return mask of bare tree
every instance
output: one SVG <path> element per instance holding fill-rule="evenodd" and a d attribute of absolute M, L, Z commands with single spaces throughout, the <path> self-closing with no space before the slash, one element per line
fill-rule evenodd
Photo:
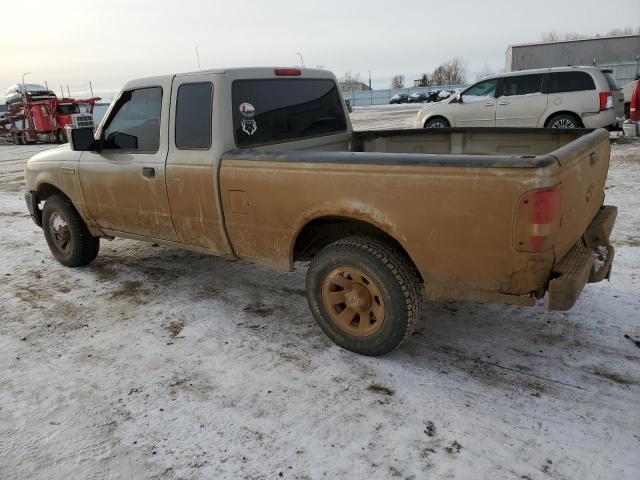
<path fill-rule="evenodd" d="M 354 74 L 350 71 L 346 71 L 343 77 L 339 79 L 340 85 L 344 92 L 350 92 L 361 91 L 361 87 L 360 74 L 359 72 Z"/>
<path fill-rule="evenodd" d="M 458 85 L 466 83 L 466 73 L 467 65 L 465 61 L 457 56 L 452 59 L 443 63 L 434 69 L 430 77 L 430 85 Z"/>
<path fill-rule="evenodd" d="M 541 34 L 541 38 L 542 42 L 548 43 L 560 41 L 562 36 L 555 31 L 551 30 L 552 31 L 545 32 Z"/>
<path fill-rule="evenodd" d="M 476 81 L 480 80 L 482 79 L 496 74 L 486 62 L 485 62 L 482 69 L 476 74 Z"/>
<path fill-rule="evenodd" d="M 589 35 L 582 34 L 575 32 L 567 32 L 560 34 L 557 32 L 552 30 L 541 34 L 542 42 L 550 43 L 551 42 L 565 41 L 585 39 L 592 37 Z M 622 28 L 615 28 L 608 31 L 606 35 L 603 35 L 599 33 L 594 36 L 596 37 L 611 36 L 630 35 L 636 33 L 640 34 L 640 27 L 637 27 L 635 31 L 632 27 L 626 27 Z"/>
<path fill-rule="evenodd" d="M 416 86 L 422 87 L 426 87 L 432 84 L 430 82 L 430 77 L 428 73 L 423 73 L 418 81 L 418 85 Z"/>
<path fill-rule="evenodd" d="M 393 76 L 391 82 L 391 88 L 394 89 L 399 89 L 404 88 L 405 76 L 401 74 L 400 74 Z"/>
<path fill-rule="evenodd" d="M 626 27 L 622 28 L 615 28 L 610 30 L 607 34 L 608 36 L 612 36 L 629 35 L 634 34 L 634 29 L 631 27 Z"/>

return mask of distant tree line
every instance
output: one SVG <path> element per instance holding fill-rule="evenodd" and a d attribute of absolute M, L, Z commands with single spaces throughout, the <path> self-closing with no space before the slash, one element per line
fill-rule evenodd
<path fill-rule="evenodd" d="M 572 32 L 559 33 L 553 30 L 541 33 L 541 40 L 546 43 L 553 42 L 562 41 L 579 40 L 589 38 L 593 38 L 593 35 L 589 35 Z M 595 37 L 628 35 L 640 34 L 640 25 L 634 29 L 631 27 L 617 28 L 609 30 L 606 35 L 596 34 Z"/>

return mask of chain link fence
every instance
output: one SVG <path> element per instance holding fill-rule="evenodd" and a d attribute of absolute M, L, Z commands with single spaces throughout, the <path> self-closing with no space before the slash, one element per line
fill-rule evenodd
<path fill-rule="evenodd" d="M 405 94 L 410 95 L 416 92 L 421 92 L 427 94 L 434 91 L 445 90 L 455 91 L 464 87 L 464 85 L 444 85 L 442 86 L 416 87 L 397 89 L 374 90 L 355 92 L 347 92 L 343 91 L 344 98 L 350 102 L 352 106 L 358 106 L 377 105 L 388 104 L 391 98 L 397 94 Z"/>

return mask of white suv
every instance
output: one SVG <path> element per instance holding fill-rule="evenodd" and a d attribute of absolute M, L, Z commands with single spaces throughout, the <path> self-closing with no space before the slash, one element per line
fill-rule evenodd
<path fill-rule="evenodd" d="M 472 85 L 453 97 L 425 107 L 419 111 L 414 124 L 415 128 L 478 127 L 534 127 L 557 128 L 617 128 L 624 117 L 624 97 L 610 71 L 592 67 L 558 67 L 553 68 L 519 71 L 486 78 Z"/>

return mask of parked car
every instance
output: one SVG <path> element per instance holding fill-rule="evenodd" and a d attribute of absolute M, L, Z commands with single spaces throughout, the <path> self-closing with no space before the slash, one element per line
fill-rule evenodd
<path fill-rule="evenodd" d="M 410 97 L 406 94 L 395 94 L 390 98 L 389 103 L 390 104 L 397 104 L 408 103 Z"/>
<path fill-rule="evenodd" d="M 424 103 L 427 101 L 428 97 L 427 93 L 421 92 L 415 92 L 408 96 L 408 103 Z"/>
<path fill-rule="evenodd" d="M 616 207 L 603 205 L 610 150 L 609 133 L 602 130 L 549 131 L 461 130 L 452 132 L 424 129 L 353 131 L 335 76 L 329 72 L 309 69 L 250 68 L 207 71 L 134 80 L 126 84 L 95 134 L 92 128 L 72 129 L 69 144 L 34 155 L 27 163 L 25 200 L 33 220 L 41 227 L 53 257 L 69 268 L 87 264 L 97 257 L 101 238 L 124 237 L 292 270 L 297 262 L 309 262 L 305 293 L 313 316 L 330 338 L 343 347 L 365 355 L 384 355 L 410 335 L 421 315 L 423 291 L 432 299 L 461 299 L 532 306 L 549 291 L 549 309 L 566 311 L 575 303 L 586 283 L 601 281 L 609 276 L 614 253 L 608 239 L 615 221 Z"/>
<path fill-rule="evenodd" d="M 1 102 L 0 105 L 0 118 L 3 118 L 7 112 L 8 110 L 6 105 L 5 102 Z"/>
<path fill-rule="evenodd" d="M 592 128 L 605 127 L 611 129 L 618 129 L 623 117 L 623 95 L 610 72 L 596 67 L 559 67 L 553 68 L 512 72 L 483 79 L 448 99 L 425 107 L 419 112 L 414 123 L 415 128 L 462 127 L 505 127 Z"/>
<path fill-rule="evenodd" d="M 17 84 L 12 86 L 6 91 L 5 98 L 5 105 L 8 111 L 23 104 L 23 99 L 25 93 L 28 101 L 33 101 L 53 99 L 57 98 L 54 92 L 41 85 L 35 84 Z"/>
<path fill-rule="evenodd" d="M 440 91 L 442 90 L 433 90 L 428 93 L 427 100 L 428 103 L 436 102 L 440 100 L 439 97 Z"/>

